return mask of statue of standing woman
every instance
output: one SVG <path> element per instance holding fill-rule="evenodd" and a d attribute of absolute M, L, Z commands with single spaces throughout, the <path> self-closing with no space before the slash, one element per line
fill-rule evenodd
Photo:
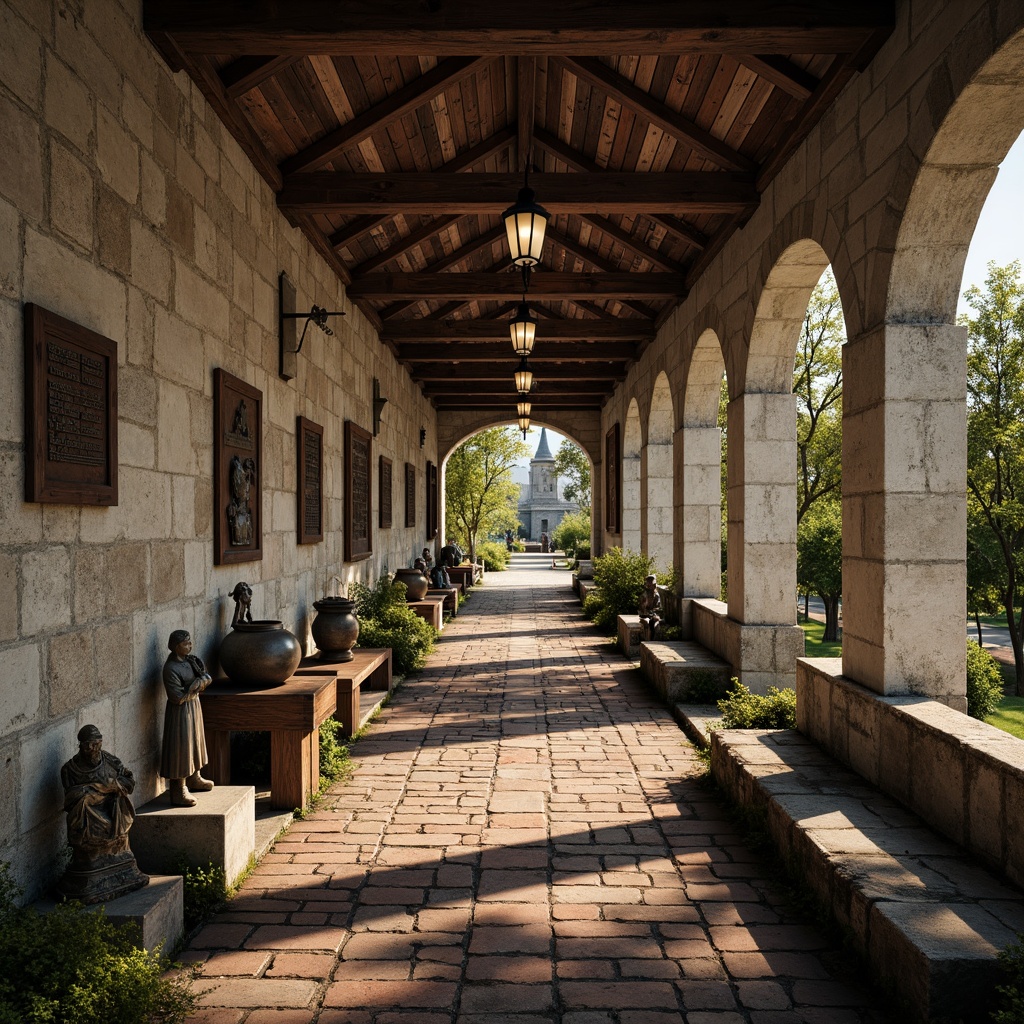
<path fill-rule="evenodd" d="M 185 629 L 171 632 L 168 642 L 170 653 L 163 668 L 162 676 L 167 696 L 160 775 L 170 780 L 170 801 L 175 806 L 194 806 L 196 801 L 189 792 L 205 792 L 214 788 L 214 783 L 202 777 L 199 771 L 208 760 L 199 695 L 213 682 L 201 659 L 193 654 L 190 634 Z"/>

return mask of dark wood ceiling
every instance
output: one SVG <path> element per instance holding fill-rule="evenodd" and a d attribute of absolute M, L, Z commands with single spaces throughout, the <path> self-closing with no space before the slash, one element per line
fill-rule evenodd
<path fill-rule="evenodd" d="M 851 75 L 865 65 L 894 25 L 894 0 L 772 3 L 755 0 L 620 0 L 526 0 L 514 4 L 439 0 L 144 0 L 144 27 L 173 70 L 187 70 L 278 196 L 279 207 L 328 260 L 355 301 L 438 409 L 515 406 L 514 357 L 506 323 L 520 299 L 521 276 L 510 264 L 499 214 L 516 199 L 527 164 L 537 200 L 552 213 L 542 264 L 532 274 L 528 301 L 540 321 L 533 357 L 535 408 L 598 408 L 726 240 L 757 208 L 760 194 Z"/>

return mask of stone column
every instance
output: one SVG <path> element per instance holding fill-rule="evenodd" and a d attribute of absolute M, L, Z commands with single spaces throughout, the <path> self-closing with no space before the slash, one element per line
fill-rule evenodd
<path fill-rule="evenodd" d="M 966 329 L 951 324 L 888 324 L 848 342 L 843 348 L 843 675 L 882 694 L 921 693 L 965 711 L 966 471 Z"/>
<path fill-rule="evenodd" d="M 684 597 L 719 597 L 721 588 L 721 434 L 717 426 L 685 426 L 676 432 L 674 448 L 677 480 L 681 481 L 675 509 L 674 539 L 675 562 L 679 575 L 677 590 Z"/>
<path fill-rule="evenodd" d="M 605 532 L 605 512 L 604 508 L 605 486 L 602 461 L 593 460 L 591 476 L 591 557 L 594 558 L 603 553 L 603 548 Z"/>
<path fill-rule="evenodd" d="M 623 550 L 642 551 L 641 500 L 642 476 L 640 455 L 622 458 L 622 510 L 621 543 Z"/>
<path fill-rule="evenodd" d="M 644 520 L 646 533 L 643 550 L 654 559 L 659 569 L 669 569 L 673 564 L 673 496 L 674 482 L 673 447 L 670 443 L 648 444 L 646 450 L 646 503 Z"/>

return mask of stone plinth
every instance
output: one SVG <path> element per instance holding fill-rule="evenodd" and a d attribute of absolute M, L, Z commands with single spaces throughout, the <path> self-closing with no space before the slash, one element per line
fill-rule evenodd
<path fill-rule="evenodd" d="M 446 598 L 440 597 L 427 597 L 422 600 L 408 602 L 408 607 L 417 615 L 423 619 L 436 630 L 440 632 L 443 627 L 443 609 Z"/>
<path fill-rule="evenodd" d="M 640 657 L 641 671 L 652 684 L 662 699 L 671 704 L 693 697 L 705 703 L 712 694 L 707 691 L 713 687 L 718 696 L 725 696 L 733 673 L 731 666 L 699 644 L 688 641 L 645 641 L 640 643 Z"/>
<path fill-rule="evenodd" d="M 578 591 L 581 603 L 585 600 L 588 594 L 592 593 L 596 593 L 599 589 L 593 580 L 581 579 L 579 580 Z"/>
<path fill-rule="evenodd" d="M 195 807 L 171 806 L 168 792 L 139 808 L 131 832 L 131 843 L 141 868 L 149 872 L 171 873 L 177 869 L 181 857 L 191 866 L 204 866 L 208 863 L 223 867 L 228 885 L 233 884 L 246 868 L 255 850 L 254 818 L 256 809 L 253 786 L 218 786 L 209 792 L 194 794 L 197 802 Z"/>
<path fill-rule="evenodd" d="M 641 640 L 643 632 L 638 615 L 618 615 L 617 620 L 617 633 L 619 649 L 624 656 L 635 659 L 639 657 Z"/>

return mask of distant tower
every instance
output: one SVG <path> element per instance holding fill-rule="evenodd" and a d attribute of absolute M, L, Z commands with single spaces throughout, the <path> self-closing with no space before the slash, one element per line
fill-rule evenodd
<path fill-rule="evenodd" d="M 549 538 L 565 514 L 574 508 L 573 504 L 565 500 L 560 493 L 559 480 L 554 467 L 554 457 L 550 450 L 546 433 L 546 428 L 542 428 L 538 446 L 529 468 L 529 483 L 522 487 L 518 509 L 518 516 L 522 523 L 521 534 L 529 541 L 540 542 L 542 533 L 547 533 Z"/>

